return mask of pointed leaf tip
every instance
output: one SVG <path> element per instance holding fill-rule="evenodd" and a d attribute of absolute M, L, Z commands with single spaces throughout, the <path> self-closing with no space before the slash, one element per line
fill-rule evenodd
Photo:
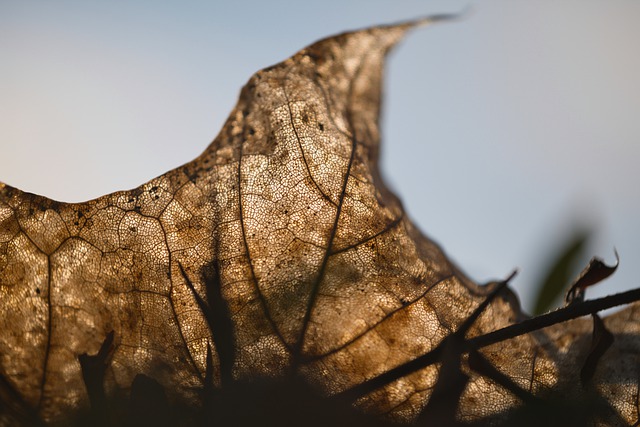
<path fill-rule="evenodd" d="M 476 10 L 470 5 L 461 10 L 460 12 L 454 13 L 449 13 L 435 14 L 429 15 L 411 22 L 416 26 L 422 26 L 436 23 L 445 22 L 449 22 L 461 20 L 467 18 Z"/>

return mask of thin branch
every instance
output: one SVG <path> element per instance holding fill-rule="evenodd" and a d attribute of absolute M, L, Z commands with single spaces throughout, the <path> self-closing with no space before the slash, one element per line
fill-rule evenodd
<path fill-rule="evenodd" d="M 478 349 L 487 346 L 550 326 L 604 310 L 615 307 L 632 303 L 640 300 L 640 288 L 592 300 L 588 300 L 581 303 L 564 307 L 552 312 L 529 319 L 523 321 L 484 335 L 472 338 L 468 340 L 469 347 Z"/>
<path fill-rule="evenodd" d="M 507 340 L 563 322 L 611 308 L 632 303 L 640 300 L 640 288 L 571 305 L 546 314 L 529 319 L 486 334 L 469 339 L 465 341 L 466 347 L 465 352 L 478 349 Z M 385 386 L 399 379 L 440 361 L 443 348 L 439 345 L 430 351 L 410 361 L 333 396 L 333 398 L 353 401 L 377 389 Z"/>

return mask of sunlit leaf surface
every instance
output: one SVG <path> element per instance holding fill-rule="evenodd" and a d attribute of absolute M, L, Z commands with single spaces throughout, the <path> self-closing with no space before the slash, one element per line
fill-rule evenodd
<path fill-rule="evenodd" d="M 473 348 L 470 340 L 523 319 L 514 295 L 496 283 L 481 287 L 463 276 L 438 247 L 413 226 L 396 197 L 385 187 L 378 170 L 379 116 L 384 55 L 415 22 L 347 33 L 318 42 L 283 62 L 254 74 L 218 136 L 198 158 L 135 189 L 76 204 L 61 203 L 0 184 L 0 407 L 4 424 L 55 423 L 98 414 L 103 423 L 133 407 L 158 408 L 151 416 L 163 418 L 168 404 L 183 411 L 182 419 L 216 421 L 225 411 L 207 413 L 206 407 L 223 408 L 230 396 L 252 396 L 243 385 L 290 382 L 328 402 L 337 396 L 353 396 L 347 404 L 379 420 L 407 423 L 424 420 L 465 423 L 506 417 L 520 407 L 523 396 L 545 397 L 561 390 L 563 398 L 598 402 L 598 415 L 608 424 L 636 423 L 638 416 L 639 307 L 635 305 L 603 321 L 615 340 L 592 364 L 588 390 L 579 379 L 591 345 L 592 320 L 575 320 Z M 427 404 L 433 391 L 450 399 L 443 411 L 432 412 Z M 246 399 L 243 411 L 259 410 L 255 399 Z M 457 386 L 448 391 L 440 377 L 454 379 Z M 280 394 L 293 399 L 288 411 L 299 407 L 290 391 Z M 433 209 L 447 209 L 446 202 L 433 200 Z M 451 173 L 465 173 L 452 165 Z M 445 176 L 436 185 L 447 185 Z"/>

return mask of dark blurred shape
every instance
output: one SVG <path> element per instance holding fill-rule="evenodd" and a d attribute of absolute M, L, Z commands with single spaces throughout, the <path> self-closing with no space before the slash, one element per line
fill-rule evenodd
<path fill-rule="evenodd" d="M 599 361 L 604 354 L 614 342 L 614 335 L 605 327 L 604 323 L 596 313 L 592 313 L 593 322 L 592 345 L 588 356 L 581 370 L 580 376 L 582 385 L 586 387 L 593 377 Z"/>
<path fill-rule="evenodd" d="M 387 427 L 398 426 L 380 417 L 363 414 L 348 402 L 322 398 L 303 381 L 296 378 L 283 379 L 285 380 L 262 379 L 245 382 L 240 381 L 230 384 L 224 391 L 219 390 L 217 394 L 204 409 L 204 422 L 195 425 L 208 426 L 227 426 L 292 427 L 296 426 L 315 427 L 333 426 L 338 427 Z"/>
<path fill-rule="evenodd" d="M 105 374 L 110 362 L 111 356 L 114 350 L 114 331 L 110 331 L 107 335 L 100 349 L 96 355 L 90 355 L 83 353 L 78 357 L 84 382 L 86 387 L 91 407 L 91 411 L 89 415 L 91 421 L 96 427 L 109 425 L 109 417 L 107 400 L 104 389 L 104 380 Z"/>
<path fill-rule="evenodd" d="M 11 383 L 2 375 L 0 375 L 0 415 L 3 416 L 1 425 L 8 425 L 41 427 L 46 426 L 37 416 L 29 405 L 15 389 Z"/>
<path fill-rule="evenodd" d="M 577 229 L 566 241 L 556 257 L 553 258 L 546 269 L 547 273 L 540 277 L 544 277 L 535 288 L 537 289 L 534 307 L 532 314 L 537 315 L 548 311 L 552 308 L 552 304 L 558 299 L 570 282 L 571 278 L 575 276 L 579 262 L 584 256 L 587 245 L 593 233 L 593 229 L 583 227 Z"/>
<path fill-rule="evenodd" d="M 138 374 L 134 379 L 132 385 L 128 408 L 124 421 L 121 425 L 132 427 L 160 427 L 164 426 L 168 427 L 178 425 L 177 420 L 174 413 L 176 409 L 171 407 L 167 398 L 164 388 L 154 379 L 142 374 Z"/>

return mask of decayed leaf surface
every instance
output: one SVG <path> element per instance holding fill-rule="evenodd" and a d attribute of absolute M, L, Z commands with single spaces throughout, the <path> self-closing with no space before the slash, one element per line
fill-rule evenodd
<path fill-rule="evenodd" d="M 485 299 L 497 285 L 479 286 L 464 277 L 435 244 L 421 234 L 406 217 L 399 201 L 385 186 L 378 172 L 379 132 L 378 123 L 384 55 L 414 23 L 345 33 L 316 43 L 283 62 L 255 74 L 241 92 L 239 100 L 217 138 L 200 157 L 133 190 L 115 193 L 81 204 L 60 203 L 0 184 L 0 393 L 4 422 L 60 422 L 95 404 L 103 396 L 139 395 L 139 388 L 164 388 L 168 401 L 189 407 L 200 406 L 204 390 L 222 390 L 236 383 L 261 378 L 299 378 L 323 396 L 340 395 L 436 349 L 475 312 L 479 316 L 444 354 L 454 354 L 455 362 L 429 364 L 359 395 L 354 404 L 362 411 L 405 423 L 418 419 L 438 381 L 440 365 L 447 365 L 451 376 L 465 378 L 457 394 L 456 418 L 463 422 L 499 417 L 520 405 L 522 396 L 539 395 L 562 389 L 565 397 L 597 396 L 609 409 L 603 421 L 608 424 L 635 423 L 638 417 L 639 306 L 635 305 L 603 321 L 615 340 L 595 366 L 587 389 L 580 383 L 580 370 L 591 348 L 591 320 L 576 320 L 496 343 L 473 352 L 476 370 L 469 368 L 464 340 L 499 329 L 523 318 L 513 295 L 507 289 Z"/>

